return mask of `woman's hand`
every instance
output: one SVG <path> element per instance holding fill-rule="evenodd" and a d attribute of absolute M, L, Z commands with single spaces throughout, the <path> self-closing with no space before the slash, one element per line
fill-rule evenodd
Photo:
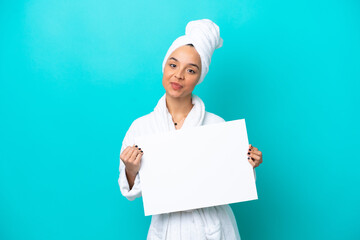
<path fill-rule="evenodd" d="M 132 177 L 136 176 L 137 173 L 140 169 L 141 158 L 143 154 L 143 151 L 136 145 L 132 145 L 134 146 L 128 146 L 120 155 L 120 159 L 124 162 L 125 166 L 126 173 Z"/>
<path fill-rule="evenodd" d="M 262 152 L 258 150 L 258 148 L 251 146 L 251 143 L 249 146 L 248 156 L 248 160 L 253 167 L 253 168 L 257 167 L 263 162 L 262 157 Z"/>

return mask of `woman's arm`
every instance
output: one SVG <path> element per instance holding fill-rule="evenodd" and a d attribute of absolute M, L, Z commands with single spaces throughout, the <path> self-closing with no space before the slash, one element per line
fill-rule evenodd
<path fill-rule="evenodd" d="M 130 190 L 131 190 L 134 184 L 136 176 L 136 173 L 135 175 L 129 174 L 127 170 L 126 169 L 125 167 L 126 175 L 129 185 Z"/>
<path fill-rule="evenodd" d="M 131 201 L 137 198 L 142 196 L 142 193 L 140 183 L 140 178 L 138 172 L 138 167 L 134 167 L 135 165 L 138 166 L 137 164 L 133 165 L 134 162 L 137 161 L 140 163 L 140 159 L 142 154 L 139 154 L 140 150 L 134 146 L 134 122 L 130 127 L 125 136 L 122 145 L 120 153 L 120 158 L 119 175 L 118 182 L 122 195 L 126 197 L 127 199 Z M 125 164 L 122 158 L 127 162 L 130 158 L 133 163 L 125 165 Z M 138 156 L 137 160 L 134 156 Z"/>

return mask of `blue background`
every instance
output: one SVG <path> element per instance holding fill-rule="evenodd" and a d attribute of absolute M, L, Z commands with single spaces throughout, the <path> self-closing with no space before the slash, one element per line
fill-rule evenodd
<path fill-rule="evenodd" d="M 245 118 L 250 142 L 263 152 L 264 162 L 257 170 L 257 184 L 259 200 L 232 204 L 242 239 L 360 239 L 359 146 L 360 16 L 360 1 L 287 1 L 283 0 L 233 1 L 88 1 L 74 0 L 68 1 L 30 0 L 26 1 L 1 1 L 0 10 L 0 239 L 146 239 L 151 217 L 144 217 L 142 198 L 131 202 L 122 196 L 117 183 L 120 147 L 125 133 L 133 120 L 152 111 L 158 100 L 163 94 L 161 65 L 166 52 L 173 40 L 184 33 L 187 21 L 209 18 L 219 25 L 224 46 L 214 52 L 209 72 L 204 81 L 194 91 L 204 102 L 207 110 L 221 116 L 227 121 Z"/>

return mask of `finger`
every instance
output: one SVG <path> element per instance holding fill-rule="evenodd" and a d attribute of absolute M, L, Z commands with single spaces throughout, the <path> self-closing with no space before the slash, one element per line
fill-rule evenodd
<path fill-rule="evenodd" d="M 252 153 L 251 153 L 250 157 L 253 162 L 255 163 L 255 167 L 259 166 L 261 162 L 259 161 L 261 161 L 261 157 Z"/>
<path fill-rule="evenodd" d="M 250 152 L 250 155 L 248 155 L 248 160 L 252 162 L 253 164 L 254 162 L 253 166 L 254 168 L 258 166 L 259 166 L 261 159 L 261 157 L 257 155 L 253 154 L 255 153 Z"/>
<path fill-rule="evenodd" d="M 250 153 L 255 151 L 255 148 L 251 145 L 253 144 L 249 144 L 249 147 L 248 152 Z"/>
<path fill-rule="evenodd" d="M 262 153 L 260 151 L 258 156 L 260 156 L 260 165 L 263 161 Z"/>
<path fill-rule="evenodd" d="M 250 156 L 254 161 L 260 161 L 261 157 L 262 156 L 257 155 L 254 153 L 250 153 L 249 157 Z"/>
<path fill-rule="evenodd" d="M 130 160 L 132 155 L 134 154 L 132 153 L 136 150 L 136 146 L 135 148 L 133 144 L 132 148 L 131 146 L 128 152 L 125 157 L 125 159 L 129 161 Z"/>
<path fill-rule="evenodd" d="M 255 160 L 255 162 L 257 165 L 258 167 L 262 162 L 262 158 L 258 159 L 260 160 Z"/>
<path fill-rule="evenodd" d="M 120 155 L 120 159 L 123 160 L 125 160 L 128 153 L 131 149 L 132 148 L 128 146 L 128 147 L 125 148 Z"/>
<path fill-rule="evenodd" d="M 258 159 L 259 163 L 257 164 L 260 165 L 263 161 L 262 152 L 260 151 L 255 151 L 251 153 L 254 154 L 254 156 L 253 154 L 254 158 Z M 260 158 L 257 158 L 258 156 Z M 257 157 L 255 157 L 256 155 Z"/>
<path fill-rule="evenodd" d="M 261 157 L 262 156 L 262 152 L 261 151 L 257 151 L 256 150 L 252 151 L 252 153 Z"/>
<path fill-rule="evenodd" d="M 255 164 L 256 168 L 257 167 L 262 163 L 262 159 L 258 160 L 254 160 Z"/>
<path fill-rule="evenodd" d="M 248 160 L 250 164 L 254 167 L 255 167 L 255 164 L 253 160 L 249 157 L 248 156 Z"/>
<path fill-rule="evenodd" d="M 136 148 L 135 148 L 130 158 L 130 161 L 133 162 L 134 162 L 136 158 L 140 151 L 141 150 L 139 150 Z"/>
<path fill-rule="evenodd" d="M 135 163 L 136 164 L 138 164 L 140 162 L 143 155 L 143 153 L 141 150 L 140 153 L 136 156 Z"/>
<path fill-rule="evenodd" d="M 125 148 L 120 154 L 120 159 L 123 159 L 125 155 L 128 150 L 128 148 Z"/>

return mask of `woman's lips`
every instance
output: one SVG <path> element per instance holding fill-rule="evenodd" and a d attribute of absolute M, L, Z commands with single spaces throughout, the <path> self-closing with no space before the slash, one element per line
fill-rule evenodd
<path fill-rule="evenodd" d="M 176 83 L 171 83 L 171 85 L 174 90 L 178 90 L 182 88 L 182 86 Z"/>

